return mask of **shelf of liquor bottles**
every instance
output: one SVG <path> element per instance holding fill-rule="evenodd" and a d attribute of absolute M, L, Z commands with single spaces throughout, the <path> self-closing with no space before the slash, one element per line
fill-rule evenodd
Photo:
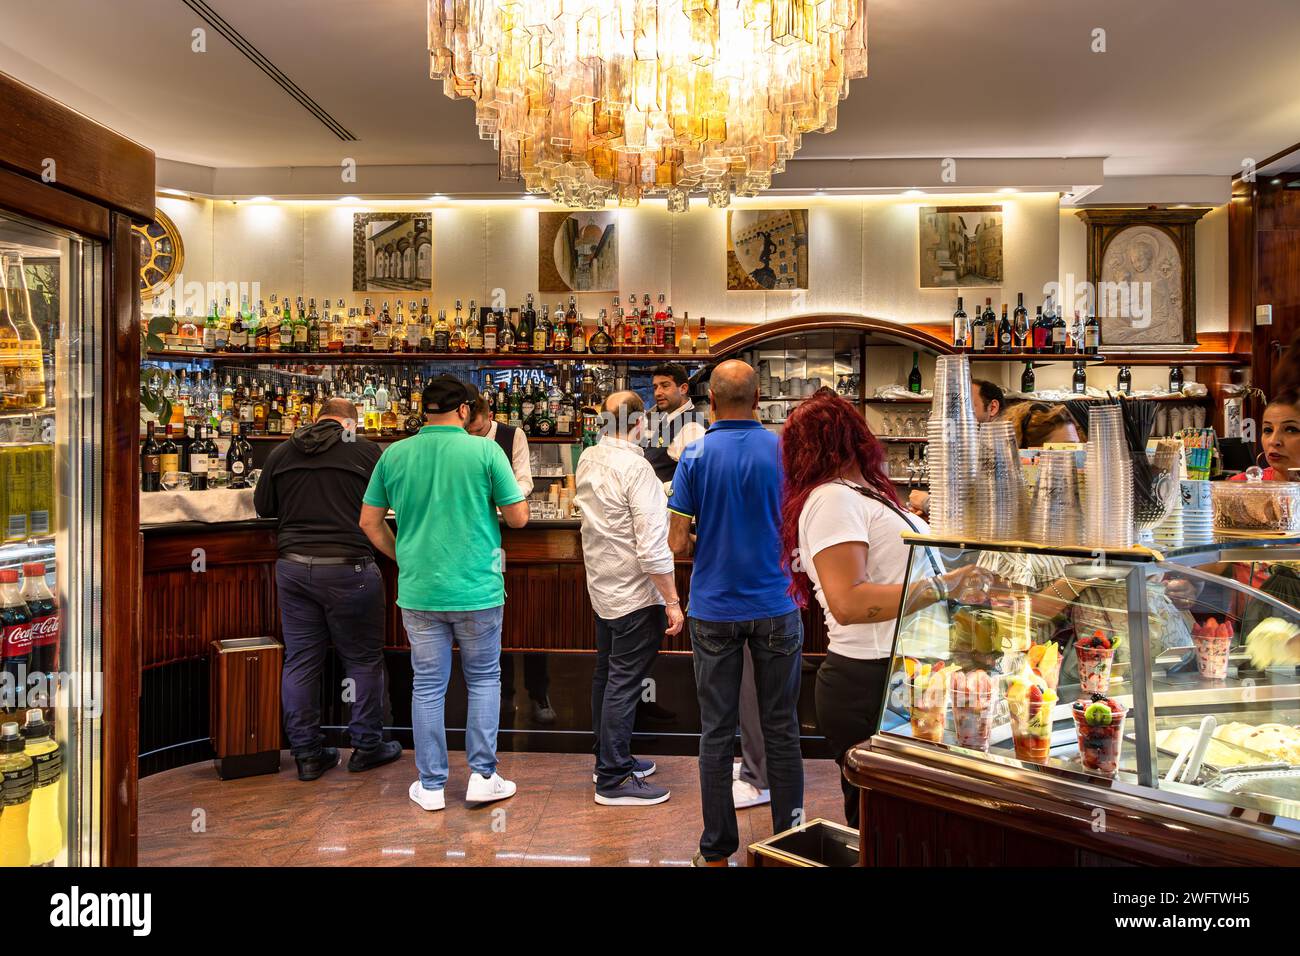
<path fill-rule="evenodd" d="M 547 364 L 559 361 L 608 362 L 647 362 L 707 363 L 713 359 L 708 353 L 692 352 L 539 352 L 408 352 L 286 352 L 282 351 L 214 352 L 180 350 L 148 351 L 147 358 L 154 361 L 181 362 L 204 360 L 234 364 L 281 363 L 298 365 L 351 364 L 413 364 L 425 362 L 461 362 L 490 361 L 506 367 L 511 363 L 530 364 Z"/>

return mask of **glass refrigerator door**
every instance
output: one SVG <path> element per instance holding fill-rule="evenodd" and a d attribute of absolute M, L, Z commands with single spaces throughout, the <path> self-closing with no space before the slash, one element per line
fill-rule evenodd
<path fill-rule="evenodd" d="M 0 865 L 97 865 L 99 853 L 102 658 L 100 638 L 102 356 L 100 352 L 103 250 L 97 243 L 46 228 L 0 211 L 0 554 L 0 622 L 4 629 L 0 681 L 0 764 L 4 780 L 0 808 Z"/>

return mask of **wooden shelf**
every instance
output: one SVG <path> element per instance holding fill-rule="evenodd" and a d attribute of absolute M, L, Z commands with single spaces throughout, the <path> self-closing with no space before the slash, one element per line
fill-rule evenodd
<path fill-rule="evenodd" d="M 876 436 L 879 441 L 889 443 L 909 444 L 920 443 L 928 443 L 928 437 L 879 436 Z"/>
<path fill-rule="evenodd" d="M 1109 366 L 1127 366 L 1134 367 L 1169 366 L 1193 367 L 1202 366 L 1225 366 L 1242 367 L 1251 365 L 1252 356 L 1248 353 L 1196 351 L 1176 352 L 1154 352 L 1144 351 L 1124 352 L 1108 351 L 1102 364 Z"/>
<path fill-rule="evenodd" d="M 559 436 L 527 436 L 529 444 L 577 444 L 581 442 L 581 437 Z M 358 436 L 373 442 L 380 443 L 392 443 L 411 436 L 404 435 L 392 436 L 382 436 L 361 432 Z M 288 439 L 291 435 L 245 435 L 244 438 L 250 442 L 279 442 Z M 229 436 L 217 435 L 213 438 L 228 438 Z"/>
<path fill-rule="evenodd" d="M 933 398 L 927 398 L 917 397 L 915 398 L 869 398 L 861 400 L 868 404 L 933 404 Z"/>
<path fill-rule="evenodd" d="M 1106 364 L 1108 356 L 1101 354 L 1017 352 L 1008 353 L 990 352 L 966 352 L 971 362 L 1009 362 L 1022 363 L 1029 362 L 1037 365 L 1080 361 L 1089 364 Z"/>
<path fill-rule="evenodd" d="M 715 358 L 709 354 L 640 352 L 636 353 L 489 353 L 467 352 L 445 353 L 423 352 L 404 353 L 322 352 L 295 353 L 287 352 L 191 352 L 180 349 L 148 352 L 146 358 L 164 361 L 190 361 L 205 360 L 246 364 L 369 364 L 409 364 L 438 361 L 452 361 L 531 364 L 559 361 L 584 361 L 596 363 L 631 361 L 650 363 L 672 362 L 707 363 Z"/>

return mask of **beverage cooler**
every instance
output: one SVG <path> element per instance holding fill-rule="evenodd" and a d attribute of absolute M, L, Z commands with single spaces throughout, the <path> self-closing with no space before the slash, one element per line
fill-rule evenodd
<path fill-rule="evenodd" d="M 154 163 L 152 153 L 0 73 L 0 261 L 0 700 L 0 866 L 130 865 L 135 861 L 138 566 L 135 421 L 138 416 L 138 249 L 132 226 L 153 218 Z"/>

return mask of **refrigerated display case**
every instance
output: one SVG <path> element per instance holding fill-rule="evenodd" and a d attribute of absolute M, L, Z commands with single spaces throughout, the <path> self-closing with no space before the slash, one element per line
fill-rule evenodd
<path fill-rule="evenodd" d="M 1073 854 L 1083 862 L 1300 863 L 1300 580 L 1293 569 L 1300 558 L 1300 536 L 1225 537 L 1171 550 L 1056 548 L 911 535 L 909 586 L 896 629 L 886 706 L 877 735 L 849 754 L 849 778 L 863 788 L 863 854 L 889 857 L 890 799 L 904 795 L 888 776 L 922 788 L 945 828 L 971 831 L 957 845 L 983 844 L 974 862 L 1013 862 L 996 856 L 1028 834 L 1055 846 L 1044 854 Z M 975 823 L 988 829 L 978 841 L 970 837 Z"/>
<path fill-rule="evenodd" d="M 123 865 L 135 861 L 136 594 L 139 575 L 135 502 L 138 357 L 138 254 L 130 226 L 152 216 L 154 177 L 152 153 L 0 73 L 0 231 L 0 596 L 3 645 L 0 660 L 0 765 L 6 777 L 0 804 L 0 862 L 6 865 Z"/>

